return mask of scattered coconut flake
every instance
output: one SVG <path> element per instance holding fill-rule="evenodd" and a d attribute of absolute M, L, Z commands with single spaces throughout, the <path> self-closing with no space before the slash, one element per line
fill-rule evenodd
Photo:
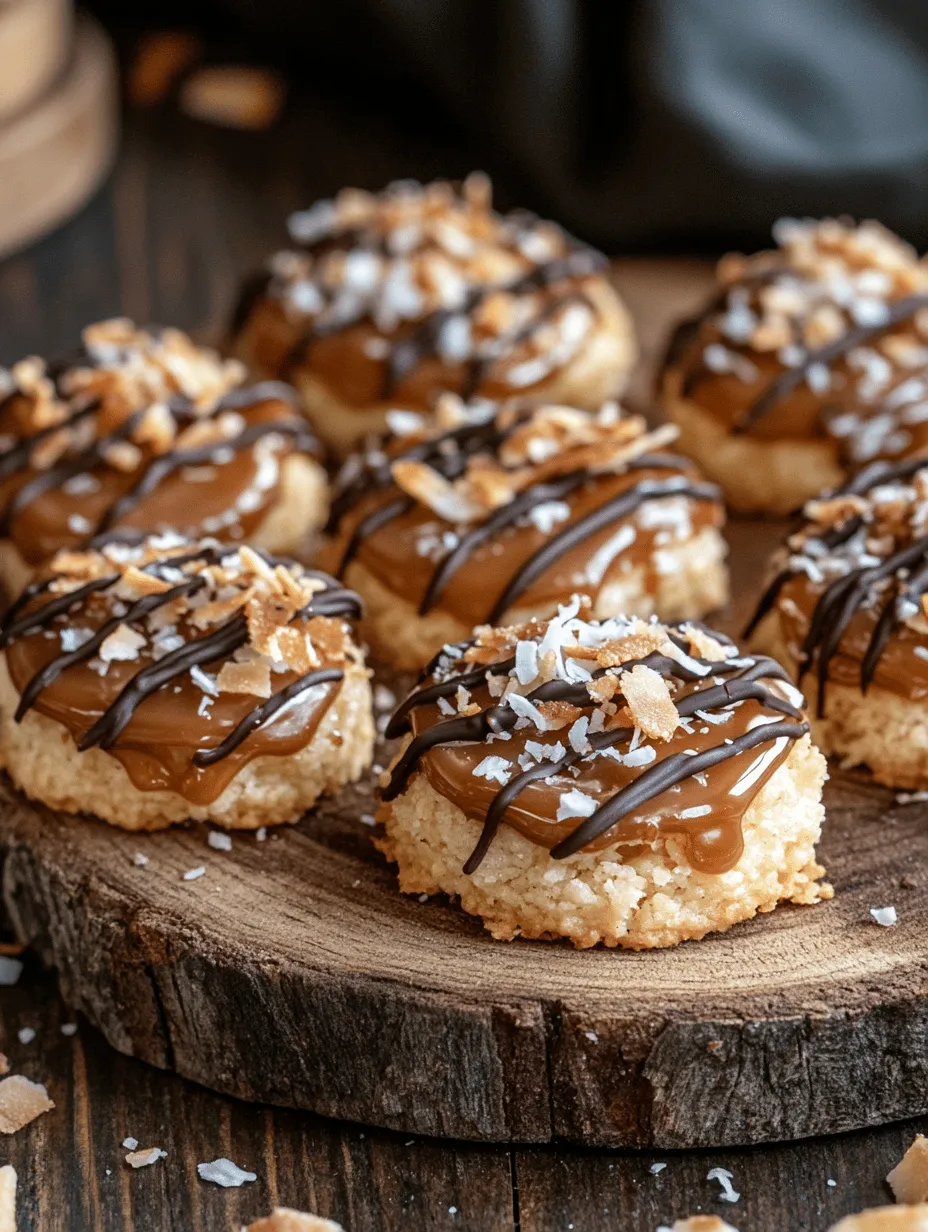
<path fill-rule="evenodd" d="M 511 776 L 512 769 L 510 761 L 498 756 L 487 756 L 473 769 L 472 774 L 475 776 L 498 782 L 503 785 L 507 784 Z"/>
<path fill-rule="evenodd" d="M 902 1159 L 890 1172 L 886 1178 L 897 1202 L 914 1204 L 928 1202 L 928 1139 L 919 1133 L 910 1145 Z"/>
<path fill-rule="evenodd" d="M 569 518 L 571 510 L 569 504 L 563 501 L 552 500 L 540 503 L 532 508 L 527 515 L 529 520 L 542 534 L 549 535 L 557 524 Z"/>
<path fill-rule="evenodd" d="M 167 1156 L 167 1152 L 159 1147 L 146 1148 L 148 1149 L 136 1150 L 132 1149 L 125 1157 L 125 1161 L 134 1169 L 150 1166 L 159 1160 Z M 132 1139 L 127 1139 L 126 1142 L 133 1141 Z"/>
<path fill-rule="evenodd" d="M 247 1182 L 254 1182 L 257 1178 L 256 1174 L 239 1168 L 234 1162 L 227 1158 L 222 1157 L 212 1161 L 197 1164 L 197 1171 L 200 1178 L 225 1188 L 234 1187 L 239 1187 Z"/>
<path fill-rule="evenodd" d="M 18 982 L 23 970 L 24 965 L 22 961 L 16 958 L 4 955 L 0 955 L 0 986 L 13 986 Z"/>
<path fill-rule="evenodd" d="M 886 907 L 870 909 L 870 914 L 874 922 L 883 927 L 891 927 L 897 923 L 897 913 L 895 907 L 890 905 Z"/>
<path fill-rule="evenodd" d="M 190 668 L 190 675 L 193 681 L 204 693 L 213 698 L 218 697 L 220 691 L 215 677 L 205 671 L 199 665 L 195 665 Z"/>
<path fill-rule="evenodd" d="M 556 819 L 560 821 L 576 817 L 590 817 L 599 807 L 596 800 L 576 788 L 573 788 L 561 794 Z"/>
<path fill-rule="evenodd" d="M 901 805 L 928 802 L 928 791 L 923 790 L 908 793 L 904 792 L 897 793 L 895 797 L 895 802 Z"/>
<path fill-rule="evenodd" d="M 0 1080 L 0 1133 L 10 1134 L 16 1132 L 40 1115 L 55 1107 L 54 1103 L 48 1096 L 45 1086 L 32 1081 L 21 1075 L 12 1075 Z"/>
<path fill-rule="evenodd" d="M 232 839 L 230 835 L 224 831 L 210 830 L 208 834 L 207 841 L 209 846 L 214 849 L 228 852 L 232 850 Z"/>
<path fill-rule="evenodd" d="M 149 861 L 149 857 L 141 852 L 136 852 L 133 857 L 133 861 L 134 865 L 141 867 L 148 865 Z"/>
<path fill-rule="evenodd" d="M 719 1167 L 716 1167 L 709 1170 L 707 1177 L 708 1181 L 717 1180 L 721 1186 L 722 1192 L 720 1196 L 722 1200 L 733 1204 L 738 1202 L 741 1195 L 733 1187 L 731 1183 L 733 1175 L 730 1171 Z"/>
<path fill-rule="evenodd" d="M 27 1026 L 19 1029 L 17 1033 L 20 1044 L 27 1045 L 34 1041 L 36 1037 L 36 1029 Z"/>
<path fill-rule="evenodd" d="M 256 841 L 261 842 L 265 841 L 267 837 L 267 828 L 263 826 L 259 827 L 255 834 Z"/>
<path fill-rule="evenodd" d="M 374 827 L 377 824 L 375 815 L 370 813 L 362 813 L 359 819 L 363 825 Z"/>
<path fill-rule="evenodd" d="M 590 725 L 590 719 L 588 715 L 583 715 L 572 724 L 568 732 L 568 740 L 573 750 L 582 756 L 591 750 L 587 732 Z"/>
<path fill-rule="evenodd" d="M 667 1165 L 666 1162 L 656 1162 L 651 1165 L 649 1170 L 652 1175 L 657 1175 L 661 1172 L 666 1169 Z"/>
<path fill-rule="evenodd" d="M 196 880 L 202 877 L 206 874 L 206 867 L 201 865 L 187 871 L 183 873 L 182 879 L 187 882 Z"/>
<path fill-rule="evenodd" d="M 694 819 L 711 813 L 711 806 L 707 804 L 693 806 L 685 809 L 681 811 L 680 816 L 683 819 Z"/>
<path fill-rule="evenodd" d="M 133 1137 L 127 1137 L 122 1141 L 122 1146 L 128 1151 L 133 1151 L 137 1149 L 138 1145 L 138 1140 Z"/>
<path fill-rule="evenodd" d="M 59 635 L 61 648 L 64 653 L 71 653 L 77 650 L 94 636 L 93 631 L 84 627 L 69 626 L 61 629 Z"/>
<path fill-rule="evenodd" d="M 68 1023 L 64 1023 L 60 1025 L 60 1032 L 63 1036 L 70 1037 L 74 1036 L 78 1030 L 78 1025 L 75 1021 Z"/>
<path fill-rule="evenodd" d="M 515 660 L 515 668 L 516 678 L 522 686 L 526 686 L 533 682 L 538 676 L 538 648 L 537 643 L 531 640 L 519 640 L 516 645 Z"/>
<path fill-rule="evenodd" d="M 632 749 L 620 758 L 628 768 L 636 768 L 649 764 L 655 760 L 657 755 L 654 747 L 650 745 L 641 745 Z"/>

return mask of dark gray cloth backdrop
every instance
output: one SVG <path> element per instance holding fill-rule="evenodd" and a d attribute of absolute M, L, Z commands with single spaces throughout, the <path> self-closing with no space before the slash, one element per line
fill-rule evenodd
<path fill-rule="evenodd" d="M 272 48 L 312 85 L 352 97 L 407 124 L 417 115 L 448 127 L 464 134 L 470 147 L 520 198 L 561 218 L 579 233 L 610 249 L 760 241 L 776 215 L 839 212 L 881 217 L 920 245 L 928 247 L 928 2 L 915 0 L 136 0 L 150 25 L 200 14 L 215 32 L 234 26 L 264 55 Z M 99 0 L 114 13 L 127 11 L 115 0 Z"/>

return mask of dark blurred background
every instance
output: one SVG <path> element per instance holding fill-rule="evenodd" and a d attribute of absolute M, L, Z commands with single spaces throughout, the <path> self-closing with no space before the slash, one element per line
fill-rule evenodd
<path fill-rule="evenodd" d="M 350 166 L 355 181 L 372 188 L 391 176 L 409 174 L 426 149 L 452 174 L 475 162 L 493 172 L 502 197 L 558 217 L 575 231 L 610 251 L 704 249 L 761 244 L 777 214 L 843 213 L 879 217 L 921 246 L 928 244 L 928 9 L 923 0 L 496 0 L 135 0 L 97 0 L 91 6 L 126 46 L 141 29 L 177 25 L 200 28 L 214 57 L 245 56 L 286 69 L 294 92 L 331 117 L 333 132 L 378 136 L 380 152 L 365 165 L 314 147 L 308 132 L 304 158 L 326 157 L 334 175 L 319 171 L 325 192 L 338 187 L 334 173 Z"/>

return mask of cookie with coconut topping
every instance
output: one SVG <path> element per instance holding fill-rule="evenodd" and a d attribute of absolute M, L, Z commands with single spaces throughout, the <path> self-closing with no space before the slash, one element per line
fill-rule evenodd
<path fill-rule="evenodd" d="M 154 532 L 168 529 L 260 544 L 275 552 L 293 553 L 324 518 L 326 481 L 317 443 L 298 408 L 295 391 L 277 381 L 244 386 L 244 366 L 198 347 L 179 330 L 141 329 L 121 318 L 86 327 L 78 351 L 53 364 L 33 357 L 0 372 L 0 569 L 10 589 L 17 591 L 31 570 L 59 550 L 79 547 L 117 527 Z"/>
<path fill-rule="evenodd" d="M 595 413 L 558 405 L 466 403 L 445 394 L 430 418 L 407 412 L 390 412 L 392 432 L 349 460 L 336 482 L 321 563 L 363 595 L 367 612 L 362 631 L 380 658 L 401 669 L 420 668 L 443 644 L 466 638 L 476 624 L 550 615 L 577 590 L 591 595 L 597 617 L 623 611 L 672 619 L 701 615 L 722 605 L 728 597 L 720 490 L 701 479 L 689 461 L 662 451 L 676 432 L 669 424 L 650 433 L 643 419 L 608 403 Z"/>
<path fill-rule="evenodd" d="M 801 698 L 782 667 L 768 657 L 744 655 L 733 643 L 697 624 L 671 626 L 619 616 L 597 623 L 577 598 L 547 622 L 478 630 L 475 641 L 445 648 L 392 718 L 387 735 L 406 735 L 405 743 L 383 782 L 384 852 L 399 865 L 400 887 L 406 893 L 451 893 L 497 937 L 567 938 L 580 948 L 600 943 L 637 949 L 673 945 L 773 909 L 779 901 L 811 902 L 828 893 L 814 851 L 820 832 L 825 761 L 810 742 Z"/>
<path fill-rule="evenodd" d="M 88 812 L 124 829 L 157 829 L 192 818 L 242 830 L 295 820 L 323 793 L 357 778 L 371 759 L 373 732 L 368 674 L 348 621 L 359 614 L 359 598 L 326 575 L 255 549 L 169 535 L 103 544 L 96 550 L 59 553 L 9 610 L 0 629 L 0 708 L 0 759 L 16 785 L 35 800 L 67 812 Z"/>
<path fill-rule="evenodd" d="M 236 352 L 258 372 L 292 381 L 301 391 L 308 412 L 321 437 L 343 454 L 370 433 L 384 431 L 386 410 L 394 407 L 427 412 L 441 391 L 499 399 L 527 394 L 592 407 L 621 392 L 636 354 L 630 316 L 607 279 L 602 255 L 572 239 L 558 226 L 521 211 L 502 216 L 492 209 L 488 179 L 475 173 L 459 188 L 442 180 L 423 186 L 409 180 L 392 184 L 379 195 L 348 189 L 288 219 L 291 247 L 270 259 L 267 269 L 246 284 L 232 323 Z"/>
<path fill-rule="evenodd" d="M 730 255 L 718 264 L 718 292 L 697 318 L 682 325 L 672 340 L 660 379 L 666 412 L 681 428 L 681 445 L 722 487 L 731 506 L 746 512 L 789 513 L 822 490 L 839 486 L 849 475 L 876 458 L 898 458 L 928 446 L 928 268 L 911 247 L 877 223 L 830 219 L 820 221 L 783 219 L 773 229 L 778 248 L 749 257 Z"/>
<path fill-rule="evenodd" d="M 899 788 L 928 789 L 928 459 L 911 459 L 898 463 L 875 462 L 834 495 L 806 503 L 803 523 L 787 538 L 774 563 L 774 574 L 747 632 L 789 666 L 799 680 L 805 682 L 814 704 L 811 713 L 814 736 L 825 752 L 839 756 L 846 764 L 868 766 L 878 781 Z"/>

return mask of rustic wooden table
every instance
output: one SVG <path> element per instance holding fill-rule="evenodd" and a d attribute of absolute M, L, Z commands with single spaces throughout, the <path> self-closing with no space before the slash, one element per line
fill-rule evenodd
<path fill-rule="evenodd" d="M 648 1232 L 687 1213 L 717 1212 L 744 1232 L 820 1232 L 845 1213 L 889 1200 L 883 1177 L 925 1121 L 774 1147 L 708 1152 L 642 1152 L 481 1146 L 402 1135 L 226 1099 L 113 1052 L 85 1022 L 70 1036 L 59 1029 L 72 1019 L 58 999 L 54 977 L 30 962 L 18 987 L 0 991 L 0 1045 L 16 1071 L 47 1083 L 57 1108 L 0 1145 L 0 1163 L 12 1162 L 20 1175 L 20 1229 L 51 1230 L 234 1230 L 279 1202 L 335 1218 L 353 1232 L 398 1229 Z M 306 102 L 271 136 L 224 133 L 175 118 L 129 117 L 122 157 L 108 185 L 74 222 L 25 253 L 0 264 L 0 363 L 34 351 L 52 354 L 71 345 L 81 324 L 117 312 L 190 328 L 200 337 L 218 339 L 240 272 L 256 264 L 281 235 L 285 213 L 347 182 L 375 186 L 400 172 L 421 177 L 466 171 L 466 155 L 396 134 L 372 117 L 339 116 Z M 686 310 L 704 290 L 707 268 L 703 262 L 620 262 L 616 274 L 635 311 L 651 357 L 668 317 Z M 225 1155 L 257 1173 L 256 1183 L 225 1191 L 197 1179 L 196 1163 Z M 121 1142 L 126 1137 L 167 1150 L 167 1159 L 136 1173 L 126 1167 Z M 720 1201 L 720 1186 L 706 1175 L 715 1166 L 729 1169 L 741 1198 L 735 1206 Z M 36 1031 L 28 1044 L 18 1038 L 23 1027 Z"/>

